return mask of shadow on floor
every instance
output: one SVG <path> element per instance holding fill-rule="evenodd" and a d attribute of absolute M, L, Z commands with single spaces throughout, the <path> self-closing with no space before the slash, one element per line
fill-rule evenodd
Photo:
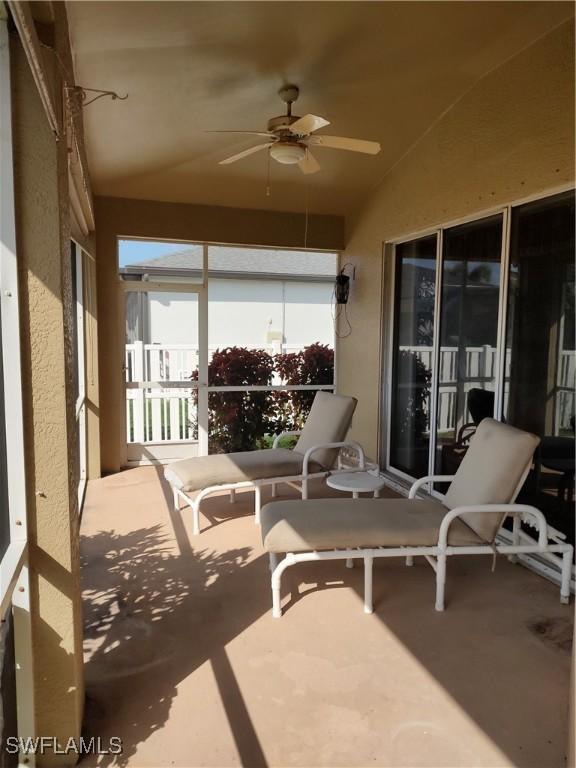
<path fill-rule="evenodd" d="M 268 763 L 226 651 L 226 645 L 270 611 L 268 561 L 264 554 L 255 558 L 249 546 L 220 552 L 191 546 L 180 513 L 169 513 L 179 551 L 163 525 L 148 526 L 122 534 L 106 530 L 83 538 L 82 555 L 87 578 L 84 586 L 88 737 L 114 735 L 114 721 L 122 722 L 123 755 L 105 756 L 90 764 L 126 766 L 139 746 L 167 722 L 179 683 L 206 662 L 210 664 L 242 766 L 264 767 Z M 489 576 L 488 558 L 457 558 L 449 573 L 449 609 L 441 615 L 433 610 L 434 577 L 425 563 L 408 569 L 399 562 L 381 561 L 375 569 L 374 591 L 376 615 L 514 764 L 542 768 L 542 758 L 521 754 L 527 730 L 537 729 L 546 740 L 546 713 L 535 706 L 532 687 L 548 692 L 547 680 L 537 680 L 528 666 L 532 655 L 549 654 L 551 663 L 561 654 L 568 670 L 571 632 L 571 610 L 552 604 L 544 616 L 533 615 L 526 600 L 514 600 L 529 593 L 551 592 L 546 584 L 504 561 L 498 564 L 497 573 Z M 338 561 L 303 564 L 287 571 L 283 584 L 284 592 L 294 589 L 286 614 L 299 610 L 299 602 L 318 589 L 351 588 L 358 594 L 358 613 L 349 617 L 349 622 L 371 621 L 362 614 L 362 567 L 349 571 Z M 213 500 L 214 518 L 247 514 L 248 498 L 234 510 L 223 498 Z M 553 702 L 564 702 L 564 693 L 554 691 Z M 557 719 L 568 715 L 558 706 Z M 295 586 L 306 582 L 305 594 Z M 509 595 L 509 605 L 502 601 L 501 594 Z M 563 745 L 556 745 L 551 751 L 561 752 Z M 166 503 L 171 510 L 171 496 L 167 494 Z M 278 632 L 285 631 L 283 623 L 278 622 Z M 513 707 L 514 718 L 506 716 Z"/>

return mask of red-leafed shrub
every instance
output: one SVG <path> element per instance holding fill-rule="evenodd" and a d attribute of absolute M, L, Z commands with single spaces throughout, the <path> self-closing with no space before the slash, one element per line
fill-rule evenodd
<path fill-rule="evenodd" d="M 256 449 L 270 444 L 269 436 L 288 429 L 299 429 L 305 420 L 315 395 L 314 391 L 297 392 L 261 391 L 244 392 L 209 392 L 209 453 L 224 453 Z M 333 384 L 334 353 L 329 347 L 316 343 L 297 353 L 278 354 L 274 357 L 264 350 L 251 350 L 241 347 L 230 347 L 215 351 L 208 367 L 208 381 L 211 386 L 271 386 L 275 371 L 279 374 L 283 383 L 290 385 L 305 384 Z M 197 436 L 197 423 L 193 430 Z M 197 401 L 197 390 L 193 395 Z M 192 378 L 197 379 L 197 371 Z"/>
<path fill-rule="evenodd" d="M 209 392 L 209 451 L 215 453 L 249 450 L 257 447 L 262 437 L 273 429 L 272 414 L 274 404 L 271 392 Z M 230 386 L 271 385 L 274 371 L 274 358 L 264 350 L 251 350 L 239 347 L 231 347 L 215 351 L 208 367 L 208 383 L 213 386 Z"/>
<path fill-rule="evenodd" d="M 275 356 L 275 367 L 284 383 L 290 385 L 321 385 L 332 384 L 334 379 L 334 351 L 326 345 L 315 343 L 298 352 L 279 354 Z M 296 391 L 281 393 L 276 393 L 277 413 L 276 418 L 277 430 L 300 428 L 303 424 L 307 416 L 316 392 L 312 391 Z"/>

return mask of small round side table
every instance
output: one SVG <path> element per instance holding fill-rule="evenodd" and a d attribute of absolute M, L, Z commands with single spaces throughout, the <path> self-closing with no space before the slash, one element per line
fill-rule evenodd
<path fill-rule="evenodd" d="M 379 477 L 368 472 L 362 471 L 353 472 L 339 473 L 327 476 L 326 484 L 333 489 L 352 493 L 354 499 L 358 499 L 360 493 L 373 493 L 374 498 L 378 498 L 380 490 L 385 486 L 385 482 Z"/>

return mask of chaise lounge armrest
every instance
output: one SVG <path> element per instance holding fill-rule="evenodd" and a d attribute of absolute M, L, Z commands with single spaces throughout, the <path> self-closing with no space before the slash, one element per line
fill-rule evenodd
<path fill-rule="evenodd" d="M 416 496 L 417 492 L 419 488 L 426 484 L 436 482 L 450 482 L 454 479 L 454 475 L 429 475 L 418 479 L 413 483 L 410 489 L 408 498 L 413 500 Z"/>
<path fill-rule="evenodd" d="M 302 473 L 304 477 L 309 474 L 308 471 L 308 466 L 312 456 L 316 452 L 320 450 L 339 448 L 352 448 L 358 454 L 359 460 L 359 469 L 364 471 L 366 466 L 364 450 L 361 445 L 355 441 L 341 441 L 339 442 L 326 443 L 310 447 L 304 454 L 303 468 Z"/>
<path fill-rule="evenodd" d="M 443 549 L 447 548 L 448 531 L 451 523 L 457 518 L 470 513 L 477 514 L 492 514 L 500 512 L 511 516 L 524 515 L 532 517 L 538 530 L 538 546 L 542 549 L 546 549 L 548 542 L 548 528 L 546 520 L 542 512 L 536 508 L 532 506 L 520 504 L 485 504 L 483 505 L 474 505 L 457 507 L 449 511 L 442 520 L 439 531 L 438 544 L 439 548 Z"/>

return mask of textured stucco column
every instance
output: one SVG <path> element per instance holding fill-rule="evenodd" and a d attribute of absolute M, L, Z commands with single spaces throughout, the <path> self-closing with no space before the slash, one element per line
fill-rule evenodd
<path fill-rule="evenodd" d="M 18 40 L 14 38 L 11 45 L 13 94 L 15 183 L 22 334 L 22 355 L 28 512 L 29 516 L 32 615 L 37 734 L 56 737 L 62 745 L 71 737 L 79 738 L 83 711 L 82 640 L 80 591 L 78 514 L 75 484 L 77 475 L 75 442 L 71 427 L 73 420 L 71 352 L 71 284 L 68 209 L 66 202 L 66 142 L 58 143 L 50 130 L 26 60 Z M 39 765 L 64 765 L 74 763 L 77 757 L 72 753 L 67 757 L 49 755 L 38 758 Z"/>

